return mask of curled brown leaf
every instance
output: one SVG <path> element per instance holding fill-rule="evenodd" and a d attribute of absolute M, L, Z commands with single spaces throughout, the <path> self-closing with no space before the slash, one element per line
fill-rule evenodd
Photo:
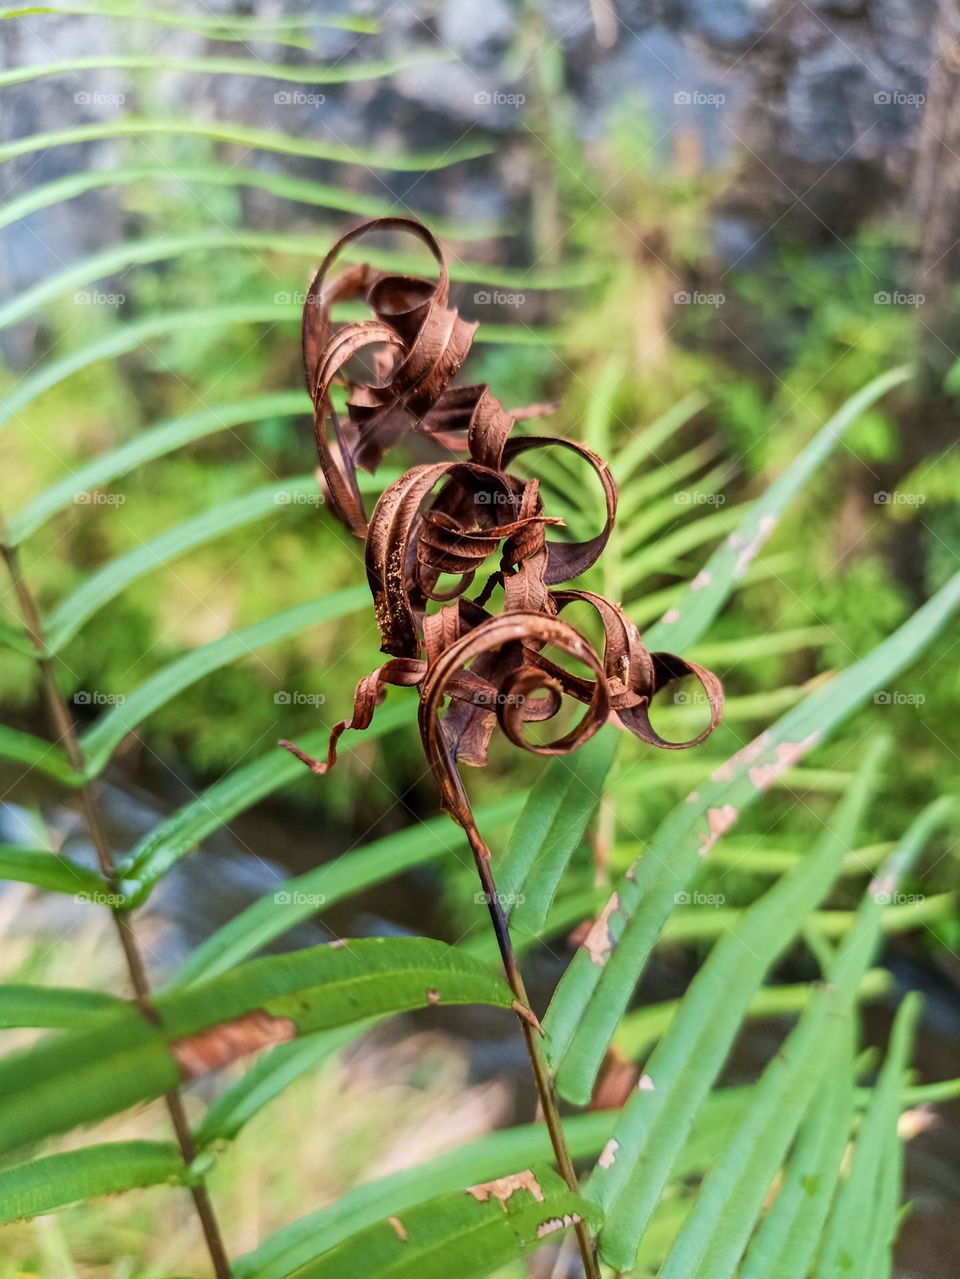
<path fill-rule="evenodd" d="M 560 587 L 585 573 L 603 554 L 616 518 L 617 488 L 605 461 L 577 441 L 544 435 L 513 435 L 517 420 L 553 409 L 550 405 L 507 411 L 486 385 L 455 386 L 477 326 L 463 320 L 449 299 L 449 279 L 442 251 L 431 231 L 413 219 L 391 216 L 366 222 L 350 230 L 330 249 L 311 285 L 303 315 L 302 346 L 306 385 L 313 401 L 317 445 L 331 510 L 346 527 L 365 541 L 366 568 L 383 650 L 391 658 L 357 685 L 352 718 L 335 725 L 326 761 L 315 761 L 284 742 L 318 773 L 332 766 L 342 731 L 367 728 L 388 684 L 419 687 L 420 731 L 447 808 L 463 826 L 472 827 L 471 809 L 458 773 L 458 764 L 482 765 L 496 725 L 516 745 L 541 755 L 574 751 L 610 719 L 645 742 L 668 750 L 701 743 L 720 722 L 724 690 L 716 675 L 676 655 L 646 650 L 639 632 L 620 606 L 590 591 Z M 573 451 L 596 475 L 603 495 L 605 518 L 600 532 L 582 542 L 549 540 L 547 529 L 563 522 L 546 513 L 538 483 L 510 471 L 518 456 L 554 445 Z M 331 279 L 331 268 L 344 247 L 375 231 L 400 231 L 418 237 L 438 264 L 437 280 L 395 275 L 357 264 Z M 653 727 L 648 710 L 655 695 L 688 675 L 699 680 L 710 708 L 709 725 L 689 742 L 668 742 Z M 368 520 L 357 484 L 357 468 L 374 471 L 388 450 L 414 431 L 429 438 L 439 448 L 462 456 L 412 467 L 385 489 Z M 526 726 L 557 716 L 566 697 L 587 707 L 574 727 L 544 744 L 525 737 Z M 559 614 L 574 602 L 592 607 L 603 629 L 601 652 Z M 336 303 L 363 298 L 372 312 L 370 320 L 340 325 L 332 318 Z M 351 380 L 347 366 L 361 352 L 373 353 L 373 380 Z M 346 419 L 334 411 L 330 389 L 337 382 L 347 390 Z M 481 570 L 487 582 L 472 600 L 466 597 Z M 580 668 L 577 674 L 555 660 L 557 654 Z M 501 612 L 490 612 L 490 601 L 500 593 Z"/>

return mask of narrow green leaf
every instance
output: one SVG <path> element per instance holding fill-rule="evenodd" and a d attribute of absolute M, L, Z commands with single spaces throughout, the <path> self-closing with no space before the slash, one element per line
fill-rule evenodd
<path fill-rule="evenodd" d="M 9 880 L 31 884 L 52 891 L 87 897 L 107 891 L 103 879 L 95 872 L 67 858 L 46 850 L 34 850 L 8 845 L 0 845 L 0 880 Z"/>
<path fill-rule="evenodd" d="M 15 626 L 4 620 L 0 620 L 0 643 L 17 651 L 26 656 L 36 656 L 37 650 L 25 628 L 21 626 Z"/>
<path fill-rule="evenodd" d="M 341 60 L 327 64 L 315 63 L 272 63 L 249 57 L 231 57 L 114 53 L 81 57 L 49 63 L 32 63 L 13 67 L 0 72 L 0 88 L 40 79 L 110 69 L 137 71 L 172 71 L 185 74 L 212 75 L 241 75 L 309 85 L 335 85 L 384 79 L 411 68 L 448 61 L 455 55 L 440 49 L 426 54 L 366 61 Z"/>
<path fill-rule="evenodd" d="M 803 1116 L 824 1080 L 824 1068 L 835 1052 L 850 1054 L 849 1032 L 857 987 L 877 952 L 884 901 L 900 883 L 893 867 L 905 863 L 902 852 L 891 858 L 862 901 L 852 928 L 828 968 L 829 985 L 816 989 L 797 1026 L 768 1066 L 752 1096 L 752 1103 L 719 1160 L 710 1171 L 663 1271 L 663 1279 L 725 1279 L 736 1270 L 768 1193 Z M 832 1176 L 834 1167 L 819 1168 L 819 1175 Z M 899 1089 L 893 1102 L 899 1108 Z"/>
<path fill-rule="evenodd" d="M 658 455 L 658 451 L 669 442 L 681 427 L 706 406 L 708 400 L 699 392 L 693 392 L 671 407 L 659 418 L 638 432 L 630 442 L 618 450 L 610 466 L 618 484 L 625 484 L 633 475 L 641 463 L 653 456 L 658 463 L 670 467 Z"/>
<path fill-rule="evenodd" d="M 628 524 L 622 523 L 623 530 L 620 541 L 620 554 L 625 562 L 645 549 L 652 550 L 663 535 L 678 526 L 685 516 L 696 510 L 703 511 L 709 504 L 722 508 L 725 500 L 722 495 L 722 487 L 729 479 L 729 468 L 722 463 L 697 477 L 695 489 L 677 487 L 658 501 L 649 501 L 643 504 L 643 509 L 633 514 Z M 718 499 L 711 503 L 710 499 Z"/>
<path fill-rule="evenodd" d="M 479 1003 L 509 1009 L 513 999 L 507 984 L 489 967 L 438 942 L 416 939 L 367 939 L 336 946 L 322 946 L 256 960 L 218 977 L 183 989 L 159 994 L 152 1000 L 159 1024 L 150 1022 L 131 1007 L 87 1017 L 86 1029 L 44 1040 L 33 1048 L 0 1061 L 0 1090 L 6 1102 L 0 1117 L 0 1152 L 97 1120 L 168 1091 L 200 1069 L 220 1067 L 246 1051 L 311 1032 L 337 1028 L 375 1016 L 442 1003 L 449 1005 Z M 229 1036 L 202 1035 L 226 1022 L 234 1022 Z"/>
<path fill-rule="evenodd" d="M 470 862 L 464 833 L 444 815 L 382 838 L 301 875 L 279 882 L 276 889 L 262 896 L 210 936 L 194 950 L 175 979 L 178 986 L 221 973 L 308 918 L 351 895 L 426 862 L 443 857 Z M 516 815 L 523 798 L 521 794 L 481 810 L 477 817 L 494 830 Z"/>
<path fill-rule="evenodd" d="M 122 739 L 158 708 L 207 675 L 236 659 L 248 656 L 322 622 L 335 620 L 360 610 L 370 601 L 366 586 L 347 588 L 301 604 L 193 650 L 152 675 L 121 703 L 111 707 L 83 736 L 83 746 L 90 776 L 100 774 Z"/>
<path fill-rule="evenodd" d="M 368 1227 L 331 1249 L 307 1262 L 296 1270 L 297 1279 L 416 1279 L 480 1279 L 519 1256 L 529 1257 L 547 1236 L 553 1239 L 572 1226 L 574 1217 L 588 1219 L 595 1215 L 590 1205 L 570 1191 L 560 1176 L 547 1167 L 530 1170 L 531 1184 L 514 1190 L 502 1199 L 480 1192 L 476 1195 L 460 1190 L 407 1210 L 401 1218 L 388 1219 Z"/>
<path fill-rule="evenodd" d="M 697 1111 L 723 1067 L 751 1000 L 770 968 L 798 936 L 806 915 L 824 899 L 836 879 L 843 854 L 852 846 L 854 833 L 876 784 L 884 742 L 869 749 L 859 776 L 807 859 L 744 912 L 739 924 L 716 945 L 691 984 L 668 1031 L 649 1058 L 644 1074 L 651 1087 L 639 1090 L 628 1101 L 615 1128 L 616 1158 L 595 1169 L 586 1192 L 604 1211 L 605 1223 L 601 1236 L 601 1253 L 610 1264 L 623 1270 L 632 1267 L 641 1236 L 658 1201 Z"/>
<path fill-rule="evenodd" d="M 223 1141 L 233 1140 L 250 1120 L 298 1078 L 317 1067 L 356 1039 L 376 1021 L 311 1034 L 278 1046 L 261 1055 L 236 1084 L 232 1085 L 214 1101 L 194 1131 L 195 1143 L 201 1148 Z"/>
<path fill-rule="evenodd" d="M 96 991 L 77 988 L 47 987 L 32 985 L 0 984 L 0 1029 L 22 1028 L 77 1029 L 86 1026 L 92 1014 L 124 1007 L 124 1002 L 116 997 Z"/>
<path fill-rule="evenodd" d="M 830 628 L 825 626 L 811 626 L 787 629 L 754 636 L 746 636 L 731 640 L 697 643 L 689 653 L 690 659 L 707 666 L 722 666 L 727 668 L 768 657 L 792 653 L 831 642 L 835 637 Z"/>
<path fill-rule="evenodd" d="M 712 849 L 711 858 L 716 866 L 739 866 L 745 873 L 778 876 L 789 870 L 807 854 L 794 850 L 778 849 L 768 844 L 757 848 L 755 838 L 745 837 L 741 839 L 726 838 Z M 864 846 L 854 850 L 845 857 L 841 869 L 841 874 L 847 876 L 859 875 L 874 868 L 894 846 L 889 842 Z"/>
<path fill-rule="evenodd" d="M 156 338 L 195 330 L 228 328 L 233 325 L 259 324 L 272 326 L 285 323 L 292 327 L 299 323 L 302 310 L 301 305 L 264 302 L 257 304 L 241 304 L 148 316 L 142 320 L 115 328 L 104 337 L 55 359 L 46 360 L 5 394 L 0 410 L 0 426 L 18 417 L 26 407 L 41 395 L 73 374 L 84 370 L 100 361 L 112 359 Z M 562 331 L 528 326 L 485 324 L 478 332 L 474 340 L 478 345 L 532 346 L 548 349 L 563 345 L 569 339 Z M 344 305 L 342 309 L 344 318 L 367 318 L 363 310 Z"/>
<path fill-rule="evenodd" d="M 140 432 L 113 450 L 94 459 L 42 492 L 8 522 L 7 545 L 18 545 L 60 511 L 70 506 L 77 498 L 184 446 L 229 428 L 279 417 L 302 416 L 305 412 L 305 395 L 300 391 L 282 391 L 172 419 Z"/>
<path fill-rule="evenodd" d="M 894 369 L 874 379 L 841 406 L 780 476 L 752 506 L 747 517 L 711 557 L 704 568 L 687 588 L 677 608 L 646 633 L 646 642 L 652 649 L 663 648 L 682 653 L 695 644 L 719 612 L 734 587 L 771 534 L 786 506 L 837 447 L 845 434 L 861 414 L 891 389 L 905 381 L 912 373 L 908 367 Z"/>
<path fill-rule="evenodd" d="M 204 838 L 229 822 L 234 817 L 283 786 L 305 777 L 304 765 L 288 752 L 275 746 L 265 754 L 235 769 L 174 813 L 141 840 L 119 864 L 125 879 L 136 882 L 133 905 L 141 905 L 151 889 L 175 862 L 195 849 Z M 410 722 L 411 708 L 402 699 L 383 707 L 363 736 L 347 735 L 340 752 L 351 750 L 361 742 L 378 738 Z M 326 727 L 298 738 L 298 745 L 309 754 L 324 754 L 331 731 Z"/>
<path fill-rule="evenodd" d="M 810 1106 L 773 1205 L 754 1236 L 741 1269 L 741 1279 L 806 1279 L 811 1259 L 815 1253 L 839 1175 L 852 1124 L 854 1103 L 853 1074 L 853 1026 L 848 1026 L 846 1035 L 827 1058 L 820 1104 Z"/>
<path fill-rule="evenodd" d="M 615 753 L 617 736 L 612 732 L 600 732 L 573 755 L 553 759 L 534 786 L 503 854 L 496 862 L 496 878 L 499 892 L 503 895 L 513 923 L 523 931 L 536 933 L 543 926 L 564 870 L 583 838 L 587 826 L 601 800 L 604 783 Z"/>
<path fill-rule="evenodd" d="M 685 892 L 719 833 L 729 828 L 788 764 L 794 765 L 872 694 L 912 662 L 937 635 L 960 605 L 959 573 L 897 631 L 862 660 L 823 685 L 715 772 L 712 779 L 664 819 L 645 852 L 620 881 L 616 894 L 591 936 L 592 947 L 581 947 L 563 977 L 546 1016 L 547 1045 L 562 1094 L 581 1103 L 588 1099 L 597 1070 L 645 963 L 678 894 Z"/>
<path fill-rule="evenodd" d="M 130 240 L 77 262 L 23 291 L 0 308 L 0 328 L 10 326 L 63 295 L 135 266 L 164 260 L 179 259 L 192 252 L 237 251 L 273 252 L 316 259 L 336 235 L 331 227 L 319 227 L 310 236 L 296 236 L 289 233 L 210 228 L 180 235 L 165 235 L 148 239 Z M 536 271 L 516 271 L 506 268 L 457 260 L 449 268 L 451 279 L 505 288 L 546 289 L 575 287 L 596 282 L 596 274 L 575 266 Z M 341 255 L 344 261 L 368 261 L 378 267 L 405 273 L 430 273 L 433 265 L 425 256 L 363 246 L 347 247 Z M 277 295 L 277 303 L 290 301 L 290 294 Z"/>
<path fill-rule="evenodd" d="M 734 928 L 741 913 L 735 908 L 706 907 L 702 909 L 691 908 L 675 915 L 665 923 L 657 944 L 709 942 Z M 890 907 L 883 919 L 884 931 L 893 933 L 908 931 L 939 919 L 949 918 L 956 905 L 956 893 L 948 893 L 928 895 Z M 854 912 L 832 909 L 812 912 L 806 920 L 812 941 L 818 938 L 836 939 L 843 936 L 852 923 Z"/>
<path fill-rule="evenodd" d="M 718 448 L 713 441 L 709 440 L 698 444 L 675 457 L 659 461 L 657 465 L 646 473 L 631 478 L 625 489 L 621 492 L 618 504 L 618 521 L 621 527 L 631 527 L 638 513 L 664 493 L 674 491 L 716 459 Z"/>
<path fill-rule="evenodd" d="M 61 749 L 53 743 L 4 725 L 0 725 L 0 757 L 23 765 L 29 770 L 36 770 L 70 786 L 82 785 L 84 778 L 72 769 Z"/>
<path fill-rule="evenodd" d="M 619 1055 L 630 1060 L 641 1060 L 666 1032 L 678 1013 L 682 999 L 657 1002 L 626 1013 L 612 1043 Z M 748 1003 L 744 1016 L 748 1020 L 787 1016 L 802 1013 L 809 1004 L 815 989 L 808 983 L 798 982 L 792 984 L 765 986 L 757 990 Z M 865 1001 L 873 1000 L 888 992 L 892 985 L 892 978 L 886 969 L 879 968 L 869 972 L 859 986 L 858 997 Z"/>
<path fill-rule="evenodd" d="M 211 187 L 247 187 L 264 191 L 279 198 L 363 217 L 389 216 L 397 211 L 394 201 L 284 173 L 207 162 L 192 164 L 121 164 L 111 168 L 76 172 L 36 186 L 7 202 L 0 212 L 0 230 L 35 212 L 75 198 L 91 190 L 150 182 L 177 183 L 189 186 L 195 198 Z M 440 238 L 463 242 L 488 239 L 502 233 L 502 228 L 493 223 L 467 222 L 450 223 L 430 216 L 431 227 Z"/>
<path fill-rule="evenodd" d="M 549 1135 L 544 1124 L 533 1123 L 492 1133 L 419 1164 L 356 1187 L 331 1204 L 305 1216 L 263 1241 L 255 1251 L 240 1258 L 234 1264 L 235 1279 L 283 1279 L 320 1250 L 327 1250 L 369 1225 L 423 1203 L 453 1186 L 492 1179 L 510 1169 L 526 1168 L 553 1157 Z M 702 1171 L 722 1146 L 724 1135 L 748 1102 L 749 1089 L 733 1088 L 712 1095 L 700 1113 L 695 1131 L 678 1166 L 678 1175 L 686 1177 Z M 615 1118 L 610 1112 L 599 1111 L 566 1118 L 562 1126 L 572 1158 L 578 1161 L 597 1156 L 607 1141 Z"/>
<path fill-rule="evenodd" d="M 89 620 L 134 582 L 167 565 L 188 552 L 234 530 L 271 515 L 281 517 L 300 502 L 314 499 L 319 506 L 324 499 L 312 474 L 267 485 L 227 502 L 215 506 L 192 518 L 170 528 L 109 563 L 86 579 L 46 620 L 47 652 L 54 655 L 60 653 Z"/>
<path fill-rule="evenodd" d="M 188 136 L 200 137 L 253 149 L 396 172 L 426 172 L 448 167 L 459 162 L 489 154 L 492 148 L 488 142 L 473 141 L 440 150 L 415 154 L 395 150 L 382 153 L 314 138 L 298 137 L 271 130 L 260 130 L 223 121 L 206 121 L 189 118 L 140 118 L 128 116 L 102 123 L 86 124 L 44 133 L 33 133 L 0 146 L 0 163 L 25 155 L 48 152 L 57 147 L 121 137 Z"/>
<path fill-rule="evenodd" d="M 681 601 L 687 586 L 680 581 L 654 592 L 646 591 L 631 603 L 630 614 L 642 631 L 646 643 L 656 627 L 661 627 L 660 619 Z M 739 589 L 775 580 L 782 582 L 797 570 L 799 562 L 797 555 L 791 551 L 770 554 L 751 563 L 738 583 Z M 666 636 L 659 631 L 657 643 L 666 643 Z M 704 631 L 708 631 L 711 618 L 704 627 Z"/>
<path fill-rule="evenodd" d="M 134 8 L 126 4 L 92 0 L 82 4 L 65 1 L 56 5 L 36 5 L 13 7 L 0 11 L 0 19 L 10 20 L 22 16 L 45 15 L 58 17 L 67 14 L 81 16 L 101 16 L 176 27 L 201 32 L 216 40 L 243 42 L 262 40 L 312 50 L 313 44 L 309 38 L 297 34 L 315 26 L 369 34 L 379 31 L 379 25 L 374 19 L 362 16 L 329 14 L 316 11 L 266 18 L 253 15 L 214 15 L 158 9 Z"/>
<path fill-rule="evenodd" d="M 608 456 L 612 449 L 611 428 L 614 417 L 614 407 L 617 395 L 622 385 L 625 371 L 625 360 L 618 355 L 607 359 L 601 372 L 591 387 L 591 393 L 585 409 L 582 431 L 582 442 L 594 452 L 603 457 Z"/>
<path fill-rule="evenodd" d="M 723 507 L 680 525 L 668 534 L 657 539 L 655 543 L 625 557 L 621 577 L 624 592 L 632 590 L 652 574 L 669 570 L 672 561 L 684 556 L 737 525 L 744 511 L 751 509 L 746 503 L 738 506 Z"/>
<path fill-rule="evenodd" d="M 52 1212 L 74 1202 L 163 1183 L 182 1183 L 187 1175 L 178 1149 L 173 1144 L 147 1141 L 128 1141 L 102 1144 L 46 1156 L 0 1170 L 0 1220 L 7 1222 Z"/>
<path fill-rule="evenodd" d="M 929 807 L 909 828 L 864 897 L 827 971 L 829 985 L 815 987 L 798 1023 L 751 1093 L 751 1104 L 703 1184 L 695 1206 L 685 1222 L 663 1272 L 663 1279 L 723 1279 L 735 1272 L 775 1176 L 805 1112 L 822 1080 L 828 1058 L 847 1078 L 837 1105 L 852 1103 L 852 1012 L 857 993 L 876 954 L 887 903 L 936 826 L 942 822 L 952 806 L 939 802 Z M 807 1268 L 797 1264 L 802 1255 L 810 1262 L 831 1195 L 821 1187 L 835 1184 L 845 1143 L 812 1120 L 805 1158 L 816 1148 L 826 1161 L 812 1170 L 808 1162 L 782 1189 L 786 1195 L 763 1247 L 767 1253 L 765 1275 L 771 1275 L 769 1252 L 781 1246 L 780 1261 L 788 1274 L 804 1276 Z M 841 805 L 832 834 L 824 833 L 821 848 L 830 840 L 841 846 L 849 842 L 857 813 L 865 804 L 865 775 L 872 764 L 868 757 L 856 791 Z M 811 1197 L 807 1173 L 821 1189 Z M 802 1239 L 797 1238 L 798 1213 L 802 1218 Z M 739 929 L 734 936 L 752 944 Z M 617 1229 L 612 1215 L 606 1228 Z M 760 902 L 748 914 L 759 914 Z M 628 1246 L 624 1239 L 610 1246 Z"/>
<path fill-rule="evenodd" d="M 900 1112 L 900 1094 L 903 1077 L 909 1062 L 922 1000 L 916 992 L 911 992 L 898 1009 L 886 1058 L 855 1143 L 850 1171 L 838 1190 L 830 1217 L 816 1274 L 817 1279 L 844 1279 L 850 1275 L 878 1276 L 890 1266 L 889 1257 L 896 1231 L 896 1217 L 880 1219 L 878 1210 L 890 1193 L 883 1162 L 884 1152 L 892 1153 L 898 1144 L 896 1130 Z M 872 1256 L 875 1269 L 866 1269 Z"/>

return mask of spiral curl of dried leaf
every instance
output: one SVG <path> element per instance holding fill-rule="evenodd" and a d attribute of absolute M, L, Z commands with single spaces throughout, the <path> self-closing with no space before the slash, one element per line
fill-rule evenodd
<path fill-rule="evenodd" d="M 420 731 L 446 807 L 461 825 L 473 824 L 457 765 L 484 765 L 491 736 L 497 724 L 512 743 L 541 755 L 566 754 L 584 743 L 608 720 L 659 748 L 680 749 L 698 745 L 715 729 L 722 715 L 723 685 L 713 673 L 680 657 L 646 650 L 637 628 L 619 606 L 588 590 L 560 588 L 596 564 L 611 535 L 617 507 L 617 488 L 604 460 L 580 443 L 560 437 L 512 434 L 517 421 L 548 413 L 550 405 L 507 411 L 485 385 L 455 385 L 477 329 L 449 304 L 449 279 L 441 247 L 427 228 L 413 219 L 390 217 L 367 221 L 342 235 L 323 261 L 310 287 L 303 313 L 302 354 L 322 475 L 330 509 L 365 545 L 365 563 L 386 662 L 357 684 L 352 718 L 335 725 L 326 760 L 318 763 L 289 747 L 320 773 L 334 764 L 338 739 L 346 729 L 366 729 L 389 684 L 420 689 Z M 569 448 L 593 470 L 604 494 L 605 518 L 601 532 L 583 542 L 549 540 L 546 530 L 563 522 L 546 514 L 537 480 L 514 475 L 509 467 L 521 454 L 549 446 Z M 331 280 L 330 271 L 343 248 L 371 231 L 407 231 L 426 245 L 439 267 L 436 281 L 379 272 L 366 265 L 351 266 Z M 652 728 L 649 703 L 664 687 L 690 674 L 698 678 L 710 707 L 710 724 L 690 741 L 668 742 Z M 388 450 L 416 432 L 459 458 L 413 466 L 384 490 L 368 519 L 357 481 L 357 468 L 374 471 Z M 525 738 L 525 725 L 554 718 L 566 695 L 587 708 L 573 728 L 545 745 Z M 592 607 L 604 631 L 601 652 L 559 614 L 574 601 Z M 364 299 L 374 318 L 336 326 L 331 316 L 336 303 Z M 370 350 L 374 381 L 352 381 L 345 368 L 356 355 Z M 466 598 L 477 574 L 497 555 L 500 559 L 477 598 Z M 547 648 L 576 660 L 591 675 L 573 674 L 545 654 Z M 335 411 L 330 392 L 335 382 L 347 388 L 346 419 Z M 503 610 L 493 614 L 487 606 L 499 592 Z M 440 589 L 443 574 L 456 578 L 452 588 Z"/>

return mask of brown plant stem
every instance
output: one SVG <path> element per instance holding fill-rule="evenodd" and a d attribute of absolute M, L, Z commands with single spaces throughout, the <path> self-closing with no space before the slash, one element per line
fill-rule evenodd
<path fill-rule="evenodd" d="M 71 767 L 82 776 L 86 776 L 86 758 L 67 703 L 57 683 L 52 661 L 47 653 L 46 640 L 36 599 L 22 572 L 17 548 L 3 543 L 1 550 L 14 588 L 23 622 L 37 655 L 36 659 L 50 716 L 58 742 L 62 744 Z M 78 789 L 90 838 L 95 848 L 100 871 L 111 897 L 119 902 L 123 896 L 112 845 L 108 836 L 96 787 L 91 781 L 84 781 Z M 150 1001 L 151 989 L 131 918 L 126 910 L 111 908 L 111 913 L 125 960 L 137 1008 L 146 1019 L 155 1024 L 159 1021 Z M 189 1186 L 216 1279 L 230 1279 L 231 1268 L 211 1199 L 204 1182 Z M 181 1093 L 174 1089 L 165 1094 L 165 1101 L 184 1164 L 189 1167 L 197 1153 Z"/>
<path fill-rule="evenodd" d="M 579 1193 L 579 1184 L 564 1134 L 556 1098 L 539 1042 L 543 1032 L 529 1002 L 522 976 L 512 947 L 507 919 L 501 903 L 492 872 L 490 851 L 475 824 L 464 826 L 469 841 L 487 904 L 507 980 L 518 1006 L 516 1010 L 526 1046 L 541 1107 L 559 1171 L 572 1192 Z M 600 1279 L 600 1273 L 590 1232 L 585 1221 L 578 1221 L 575 1228 L 586 1279 Z"/>

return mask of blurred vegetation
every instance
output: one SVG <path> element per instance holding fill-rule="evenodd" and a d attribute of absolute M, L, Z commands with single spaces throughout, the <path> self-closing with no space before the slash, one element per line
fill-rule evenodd
<path fill-rule="evenodd" d="M 539 195 L 562 227 L 563 257 L 594 267 L 600 284 L 551 296 L 549 318 L 566 328 L 564 346 L 484 346 L 469 371 L 509 404 L 558 399 L 557 429 L 582 435 L 607 381 L 605 444 L 615 456 L 648 424 L 692 392 L 702 392 L 704 407 L 643 464 L 639 480 L 701 446 L 719 493 L 660 522 L 661 537 L 692 515 L 729 510 L 764 488 L 848 395 L 906 357 L 924 358 L 916 309 L 874 303 L 875 293 L 896 288 L 906 253 L 902 226 L 869 226 L 849 245 L 809 245 L 773 231 L 752 259 L 726 266 L 710 250 L 710 205 L 732 174 L 703 173 L 692 143 L 664 164 L 636 107 L 625 110 L 602 145 L 580 146 L 556 94 L 542 113 Z M 935 435 L 916 441 L 916 388 L 890 395 L 861 417 L 835 461 L 789 513 L 772 546 L 777 571 L 743 591 L 714 628 L 710 643 L 732 645 L 735 661 L 718 667 L 733 698 L 801 686 L 869 651 L 946 578 L 957 542 L 956 454 L 940 460 Z M 124 695 L 179 652 L 361 577 L 358 547 L 321 509 L 305 503 L 225 535 L 137 582 L 86 624 L 74 642 L 61 676 L 66 693 L 94 688 Z M 168 335 L 116 361 L 101 362 L 44 394 L 32 408 L 30 430 L 7 430 L 0 441 L 4 508 L 13 510 L 64 473 L 163 419 L 299 385 L 297 346 L 288 323 L 265 332 L 245 325 Z M 110 502 L 73 505 L 36 534 L 25 547 L 24 568 L 44 602 L 61 599 L 94 569 L 200 510 L 281 477 L 306 475 L 315 463 L 307 412 L 222 431 L 109 488 Z M 323 695 L 323 706 L 285 706 L 281 732 L 293 737 L 347 714 L 352 684 L 378 661 L 371 619 L 358 613 L 207 676 L 191 693 L 188 718 L 177 701 L 162 707 L 139 731 L 148 754 L 205 782 L 268 747 L 278 735 L 278 689 Z M 44 320 L 52 344 L 89 338 L 137 315 L 293 294 L 308 276 L 301 258 L 226 251 L 126 271 L 121 309 L 64 301 Z M 891 837 L 921 802 L 955 789 L 960 733 L 945 708 L 958 703 L 960 675 L 946 639 L 910 685 L 862 715 L 879 715 L 898 744 L 897 782 L 873 816 L 875 841 Z M 432 810 L 431 788 L 412 764 L 412 723 L 378 747 L 364 745 L 339 785 L 295 784 L 296 801 L 367 829 L 371 812 L 388 813 L 398 792 L 417 809 Z M 170 193 L 148 215 L 146 194 L 135 184 L 116 193 L 143 225 L 179 218 L 178 230 L 217 222 L 241 226 L 243 201 L 235 190 L 216 189 L 192 203 Z M 14 722 L 36 723 L 40 700 L 32 661 L 4 649 L 0 655 L 0 696 Z M 646 576 L 631 595 L 639 623 L 654 621 L 643 600 L 694 574 L 711 543 L 707 541 Z M 809 633 L 816 641 L 753 660 L 747 642 L 774 629 Z M 642 789 L 626 819 L 633 830 L 648 830 L 676 795 Z M 520 781 L 534 777 L 537 765 L 512 755 L 474 782 L 479 797 L 496 792 L 505 770 Z M 764 724 L 763 698 L 752 715 L 718 734 L 709 748 L 721 757 Z M 784 804 L 786 830 L 799 846 L 809 837 L 807 809 Z M 933 854 L 926 887 L 937 892 L 956 870 Z M 507 307 L 497 322 L 526 324 Z M 643 507 L 620 528 L 627 538 Z M 533 261 L 553 246 L 532 244 Z"/>

